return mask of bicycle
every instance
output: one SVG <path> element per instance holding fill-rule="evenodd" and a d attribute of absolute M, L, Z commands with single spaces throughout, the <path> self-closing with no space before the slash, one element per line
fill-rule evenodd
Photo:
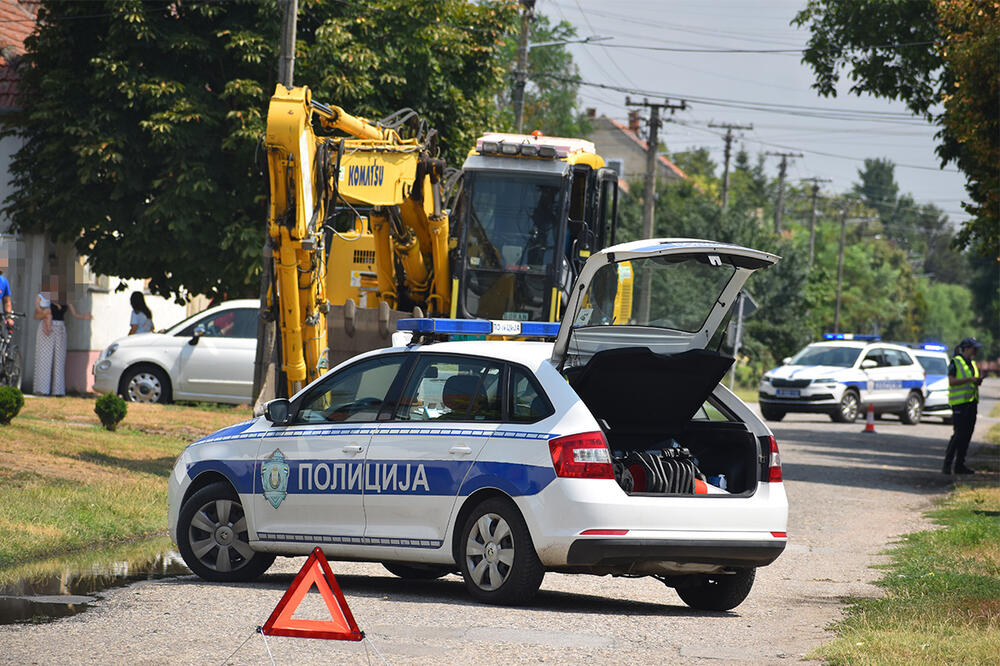
<path fill-rule="evenodd" d="M 14 318 L 26 316 L 22 313 L 11 313 L 1 312 L 0 317 L 0 384 L 14 387 L 20 389 L 22 377 L 22 360 L 19 348 L 13 337 L 14 328 L 6 323 L 7 315 Z"/>

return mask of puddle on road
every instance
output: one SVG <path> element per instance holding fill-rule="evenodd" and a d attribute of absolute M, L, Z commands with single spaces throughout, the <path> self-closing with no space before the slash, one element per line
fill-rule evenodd
<path fill-rule="evenodd" d="M 158 537 L 107 549 L 82 553 L 0 569 L 0 624 L 45 622 L 79 613 L 99 598 L 99 593 L 110 588 L 122 587 L 139 581 L 166 578 L 190 573 L 168 537 Z"/>

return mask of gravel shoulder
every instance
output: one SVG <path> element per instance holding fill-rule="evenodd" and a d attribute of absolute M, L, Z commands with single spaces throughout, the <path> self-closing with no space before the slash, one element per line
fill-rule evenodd
<path fill-rule="evenodd" d="M 357 622 L 389 663 L 480 663 L 549 661 L 563 663 L 785 663 L 800 659 L 831 636 L 825 627 L 841 616 L 844 597 L 879 595 L 872 566 L 885 561 L 883 551 L 898 535 L 932 526 L 921 514 L 953 485 L 939 470 L 951 428 L 936 420 L 907 427 L 892 419 L 876 421 L 876 434 L 862 434 L 863 424 L 835 424 L 818 415 L 792 415 L 772 426 L 780 446 L 790 504 L 789 547 L 774 564 L 758 571 L 757 581 L 747 601 L 730 613 L 705 613 L 688 610 L 673 591 L 654 580 L 548 574 L 536 603 L 529 608 L 496 608 L 472 603 L 457 575 L 426 583 L 404 582 L 373 563 L 331 563 Z M 270 663 L 264 641 L 252 632 L 264 623 L 304 559 L 281 559 L 258 583 L 239 585 L 208 584 L 192 576 L 142 583 L 106 593 L 84 613 L 48 624 L 0 626 L 0 663 L 134 664 L 215 663 L 252 664 Z M 353 661 L 380 660 L 365 644 L 272 637 L 267 641 L 278 665 Z M 1000 396 L 1000 379 L 988 379 L 983 388 L 984 399 L 973 447 L 995 420 L 986 416 Z M 307 598 L 302 616 L 320 617 L 321 602 Z"/>

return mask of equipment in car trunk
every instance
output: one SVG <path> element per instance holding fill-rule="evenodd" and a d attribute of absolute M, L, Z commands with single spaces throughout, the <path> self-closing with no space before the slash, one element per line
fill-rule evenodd
<path fill-rule="evenodd" d="M 656 451 L 630 451 L 622 458 L 615 461 L 616 465 L 620 464 L 624 467 L 620 475 L 616 473 L 616 479 L 626 492 L 674 494 L 696 494 L 696 480 L 706 482 L 706 477 L 698 468 L 688 449 L 680 446 L 675 441 L 672 446 Z"/>

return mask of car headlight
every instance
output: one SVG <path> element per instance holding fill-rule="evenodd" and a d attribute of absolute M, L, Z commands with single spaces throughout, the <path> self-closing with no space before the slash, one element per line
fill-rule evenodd
<path fill-rule="evenodd" d="M 833 378 L 822 378 L 818 379 L 814 379 L 811 383 L 818 384 L 826 384 L 835 383 L 838 381 Z"/>
<path fill-rule="evenodd" d="M 118 348 L 119 347 L 118 343 L 112 343 L 104 352 L 103 358 L 106 359 L 113 355 Z"/>
<path fill-rule="evenodd" d="M 762 382 L 767 383 L 771 383 L 772 377 L 771 375 L 766 374 L 762 376 Z"/>

